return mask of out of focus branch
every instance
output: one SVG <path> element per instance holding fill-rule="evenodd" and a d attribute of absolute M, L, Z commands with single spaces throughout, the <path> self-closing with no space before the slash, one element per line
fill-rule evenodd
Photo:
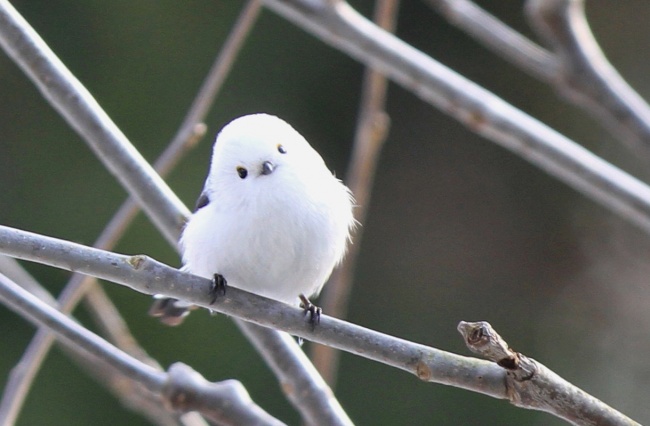
<path fill-rule="evenodd" d="M 83 351 L 109 364 L 123 375 L 128 377 L 143 385 L 149 390 L 162 396 L 171 410 L 198 411 L 215 422 L 226 425 L 255 424 L 276 426 L 283 424 L 254 404 L 240 383 L 234 380 L 218 383 L 209 383 L 198 374 L 185 365 L 173 364 L 167 374 L 139 361 L 118 349 L 55 309 L 49 306 L 30 293 L 0 274 L 0 299 L 7 307 L 35 324 L 51 329 L 66 346 Z"/>
<path fill-rule="evenodd" d="M 367 215 L 374 178 L 382 147 L 387 137 L 391 121 L 385 110 L 385 104 L 388 81 L 380 72 L 368 67 L 364 74 L 359 113 L 352 152 L 346 175 L 346 182 L 354 195 L 357 204 L 354 210 L 355 218 L 359 223 L 363 224 Z M 346 318 L 355 268 L 363 234 L 363 227 L 357 226 L 354 231 L 351 244 L 342 264 L 334 271 L 321 297 L 323 308 L 329 315 L 340 318 Z M 326 381 L 333 387 L 335 386 L 339 359 L 339 352 L 328 346 L 315 345 L 312 352 L 314 364 Z M 382 28 L 393 33 L 396 24 L 400 0 L 377 0 L 374 21 Z"/>
<path fill-rule="evenodd" d="M 463 123 L 473 131 L 502 146 L 614 212 L 626 220 L 650 233 L 650 187 L 601 159 L 569 139 L 486 90 L 468 80 L 365 19 L 342 0 L 265 0 L 266 4 L 275 11 L 325 42 L 337 48 L 363 63 L 373 67 L 418 96 Z"/>
<path fill-rule="evenodd" d="M 639 424 L 568 382 L 540 363 L 511 349 L 499 334 L 486 322 L 463 322 L 458 325 L 458 329 L 470 350 L 488 359 L 503 368 L 506 373 L 505 379 L 508 390 L 508 398 L 513 405 L 548 412 L 573 424 L 589 426 L 593 425 L 640 426 Z"/>
<path fill-rule="evenodd" d="M 183 215 L 179 215 L 179 211 L 185 212 L 186 208 L 182 203 L 112 121 L 88 91 L 73 75 L 32 28 L 7 0 L 0 0 L 0 45 L 5 51 L 32 81 L 46 99 L 82 137 L 108 169 L 133 197 L 139 200 L 148 217 L 156 224 L 169 242 L 175 244 L 183 222 Z"/>
<path fill-rule="evenodd" d="M 590 111 L 623 141 L 632 141 L 637 154 L 642 154 L 647 158 L 650 145 L 650 107 L 627 83 L 609 62 L 600 48 L 590 29 L 585 15 L 584 0 L 529 0 L 525 6 L 534 27 L 553 49 L 560 61 L 560 67 L 554 81 L 562 95 Z"/>
<path fill-rule="evenodd" d="M 624 80 L 608 61 L 591 33 L 585 16 L 583 0 L 528 0 L 526 9 L 534 28 L 553 50 L 547 50 L 528 39 L 469 0 L 425 0 L 428 4 L 442 15 L 452 24 L 460 28 L 493 52 L 516 65 L 529 74 L 554 87 L 560 96 L 591 113 L 598 121 L 603 123 L 610 133 L 646 157 L 650 143 L 650 107 Z"/>
<path fill-rule="evenodd" d="M 213 304 L 211 292 L 212 284 L 210 280 L 184 273 L 145 256 L 125 256 L 19 230 L 0 226 L 0 253 L 61 268 L 88 274 L 120 284 L 146 294 L 163 294 L 261 325 L 285 331 L 293 335 L 331 346 L 410 372 L 422 380 L 440 383 L 471 390 L 501 399 L 510 399 L 510 390 L 507 386 L 507 372 L 496 364 L 450 353 L 390 336 L 327 316 L 322 316 L 319 326 L 314 328 L 304 317 L 304 313 L 301 309 L 234 288 L 230 288 L 227 295 L 220 297 Z M 540 406 L 521 403 L 522 407 L 539 410 Z M 567 394 L 566 398 L 574 398 L 575 394 Z M 620 419 L 626 419 L 622 414 L 617 413 Z M 599 407 L 606 406 L 599 401 Z"/>

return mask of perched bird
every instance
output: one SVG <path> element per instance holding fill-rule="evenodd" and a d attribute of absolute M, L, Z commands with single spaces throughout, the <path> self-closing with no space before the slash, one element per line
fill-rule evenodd
<path fill-rule="evenodd" d="M 214 280 L 214 297 L 225 290 L 225 284 L 290 304 L 296 304 L 302 299 L 302 306 L 309 311 L 312 323 L 317 323 L 320 310 L 309 303 L 308 297 L 318 294 L 334 268 L 342 259 L 355 222 L 352 213 L 354 201 L 351 192 L 329 170 L 321 157 L 297 131 L 280 118 L 265 114 L 252 114 L 235 119 L 221 130 L 214 145 L 210 170 L 195 210 L 185 227 L 180 241 L 184 271 Z M 171 325 L 180 323 L 189 306 L 176 300 L 160 298 L 149 312 Z"/>

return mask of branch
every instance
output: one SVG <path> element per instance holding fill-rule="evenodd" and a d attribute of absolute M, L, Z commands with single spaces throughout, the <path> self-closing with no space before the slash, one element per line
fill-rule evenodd
<path fill-rule="evenodd" d="M 380 153 L 389 131 L 390 119 L 385 110 L 385 103 L 388 84 L 388 80 L 380 73 L 368 67 L 364 75 L 360 108 L 350 162 L 347 169 L 346 182 L 356 200 L 356 205 L 354 210 L 355 218 L 359 223 L 364 223 L 367 215 L 373 183 Z M 321 297 L 323 310 L 332 316 L 342 318 L 347 316 L 349 296 L 351 292 L 355 267 L 360 248 L 363 231 L 363 227 L 356 227 L 351 239 L 354 243 L 350 245 L 344 261 L 333 273 Z M 340 353 L 328 346 L 315 345 L 312 350 L 312 357 L 315 366 L 331 387 L 335 384 Z M 400 0 L 378 0 L 374 19 L 380 27 L 393 32 L 396 24 Z"/>
<path fill-rule="evenodd" d="M 634 141 L 637 152 L 647 156 L 650 143 L 650 107 L 627 83 L 608 61 L 594 37 L 586 20 L 583 0 L 529 0 L 526 5 L 526 11 L 535 29 L 551 46 L 561 60 L 557 75 L 554 76 L 554 80 L 561 93 L 577 104 L 589 110 L 600 120 L 624 141 Z"/>
<path fill-rule="evenodd" d="M 346 3 L 340 0 L 266 0 L 266 4 L 275 11 L 302 28 L 361 62 L 380 71 L 400 85 L 464 124 L 471 130 L 504 147 L 577 190 L 645 231 L 650 233 L 650 188 L 640 181 L 608 163 L 554 130 L 456 73 L 363 18 Z"/>
<path fill-rule="evenodd" d="M 434 8 L 451 23 L 464 31 L 493 52 L 519 67 L 532 76 L 556 88 L 558 95 L 589 112 L 615 136 L 636 148 L 643 147 L 642 154 L 647 156 L 647 148 L 650 143 L 650 108 L 627 84 L 606 59 L 589 30 L 584 14 L 584 2 L 580 0 L 532 0 L 527 3 L 527 11 L 534 28 L 553 48 L 552 53 L 522 35 L 469 0 L 426 0 L 427 4 Z"/>
<path fill-rule="evenodd" d="M 470 0 L 424 0 L 428 5 L 439 13 L 453 25 L 459 28 L 475 39 L 488 49 L 512 63 L 518 66 L 536 78 L 551 83 L 558 71 L 559 66 L 559 59 L 553 54 L 522 35 L 480 7 Z"/>
<path fill-rule="evenodd" d="M 74 321 L 43 302 L 4 276 L 0 274 L 0 298 L 7 307 L 37 325 L 50 328 L 68 347 L 80 349 L 106 362 L 123 374 L 143 385 L 148 389 L 163 396 L 169 407 L 174 410 L 200 411 L 203 415 L 220 424 L 229 425 L 254 424 L 278 426 L 282 424 L 253 403 L 241 384 L 233 380 L 219 383 L 209 383 L 198 374 L 185 365 L 173 364 L 167 374 L 139 361 L 118 349 Z"/>
<path fill-rule="evenodd" d="M 0 0 L 0 44 L 5 51 L 32 81 L 46 99 L 85 141 L 119 182 L 139 201 L 145 212 L 169 242 L 175 245 L 185 217 L 178 212 L 189 213 L 182 203 L 112 121 L 88 91 L 72 74 L 7 0 Z"/>
<path fill-rule="evenodd" d="M 475 322 L 469 323 L 463 321 L 457 326 L 469 350 L 488 359 L 502 367 L 506 372 L 506 385 L 510 402 L 516 406 L 544 411 L 566 420 L 574 425 L 609 425 L 614 426 L 638 424 L 565 380 L 540 363 L 511 349 L 499 334 L 486 322 Z"/>
<path fill-rule="evenodd" d="M 501 399 L 509 399 L 511 390 L 507 387 L 507 371 L 494 363 L 461 356 L 404 340 L 323 315 L 319 326 L 314 328 L 305 319 L 301 309 L 234 288 L 230 288 L 227 295 L 219 298 L 213 304 L 211 293 L 212 284 L 210 280 L 184 273 L 145 256 L 130 256 L 120 255 L 49 237 L 0 226 L 0 253 L 68 270 L 88 274 L 126 286 L 136 291 L 147 294 L 162 294 L 264 326 L 278 329 L 299 337 L 330 346 L 410 372 L 424 381 L 445 384 L 473 391 Z M 534 405 L 527 405 L 520 405 L 532 409 L 541 409 Z"/>

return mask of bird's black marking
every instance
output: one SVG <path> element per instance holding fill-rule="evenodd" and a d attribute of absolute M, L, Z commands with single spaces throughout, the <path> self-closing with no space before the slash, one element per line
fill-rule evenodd
<path fill-rule="evenodd" d="M 213 277 L 212 284 L 209 294 L 212 298 L 210 304 L 214 304 L 219 296 L 220 295 L 225 296 L 227 288 L 227 281 L 223 275 L 215 273 Z"/>
<path fill-rule="evenodd" d="M 195 212 L 209 204 L 210 200 L 208 196 L 204 191 L 203 193 L 201 193 L 196 203 L 195 208 Z"/>
<path fill-rule="evenodd" d="M 308 321 L 313 331 L 316 326 L 320 323 L 320 319 L 323 309 L 311 303 L 309 299 L 303 294 L 300 294 L 299 297 L 301 301 L 300 307 L 304 310 L 304 315 L 309 316 Z"/>

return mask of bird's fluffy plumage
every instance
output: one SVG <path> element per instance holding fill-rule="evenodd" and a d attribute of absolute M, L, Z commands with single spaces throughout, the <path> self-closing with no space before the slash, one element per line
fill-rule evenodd
<path fill-rule="evenodd" d="M 209 174 L 202 193 L 202 204 L 188 221 L 181 238 L 184 270 L 211 279 L 216 272 L 224 276 L 229 285 L 288 303 L 296 303 L 300 294 L 308 296 L 318 294 L 334 267 L 343 257 L 354 221 L 352 212 L 353 200 L 350 192 L 329 170 L 320 156 L 297 131 L 284 121 L 274 116 L 263 114 L 254 114 L 235 119 L 223 128 L 215 142 Z"/>

